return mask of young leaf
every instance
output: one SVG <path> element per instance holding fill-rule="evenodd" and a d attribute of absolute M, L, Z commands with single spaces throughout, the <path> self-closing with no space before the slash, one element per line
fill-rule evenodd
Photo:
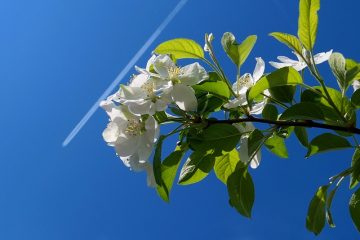
<path fill-rule="evenodd" d="M 350 200 L 349 205 L 350 214 L 352 218 L 354 224 L 359 232 L 360 232 L 360 187 L 352 196 Z"/>
<path fill-rule="evenodd" d="M 330 57 L 329 61 L 328 61 L 332 71 L 338 82 L 339 86 L 341 89 L 345 89 L 347 88 L 346 75 L 345 63 L 345 59 L 342 54 L 338 53 L 332 53 L 332 54 Z"/>
<path fill-rule="evenodd" d="M 154 52 L 158 54 L 171 54 L 174 58 L 178 59 L 189 58 L 196 59 L 200 59 L 204 58 L 204 54 L 203 49 L 199 44 L 194 41 L 190 39 L 179 38 L 177 39 L 170 40 L 162 43 L 155 48 Z"/>
<path fill-rule="evenodd" d="M 183 185 L 187 185 L 196 183 L 204 179 L 209 173 L 213 168 L 214 164 L 215 158 L 214 150 L 210 150 L 206 151 L 196 151 L 192 153 L 183 166 L 181 170 L 179 180 L 179 184 Z"/>
<path fill-rule="evenodd" d="M 232 151 L 223 153 L 223 155 L 217 156 L 215 160 L 214 170 L 217 177 L 220 180 L 225 184 L 227 183 L 228 178 L 235 170 L 237 165 L 240 160 L 239 154 L 237 150 L 233 149 Z"/>
<path fill-rule="evenodd" d="M 197 85 L 192 86 L 195 91 L 207 92 L 224 99 L 229 99 L 231 95 L 229 88 L 225 82 L 221 80 L 217 74 L 213 72 L 209 72 L 209 79 L 206 81 L 204 81 Z"/>
<path fill-rule="evenodd" d="M 168 157 L 163 160 L 161 167 L 161 175 L 163 182 L 163 184 L 157 186 L 157 191 L 159 195 L 164 201 L 169 202 L 169 196 L 176 174 L 177 171 L 181 160 L 187 148 L 188 147 L 182 146 L 177 146 L 174 152 L 171 153 Z"/>
<path fill-rule="evenodd" d="M 322 120 L 324 119 L 324 115 L 321 109 L 321 108 L 314 104 L 309 102 L 303 102 L 294 105 L 285 110 L 282 114 L 279 119 L 282 120 Z"/>
<path fill-rule="evenodd" d="M 249 36 L 240 44 L 237 43 L 235 37 L 232 33 L 228 32 L 225 32 L 221 40 L 222 45 L 224 50 L 229 57 L 237 67 L 238 68 L 242 67 L 241 66 L 245 61 L 256 43 L 257 37 L 258 36 L 254 35 Z"/>
<path fill-rule="evenodd" d="M 310 52 L 313 48 L 316 41 L 317 32 L 318 26 L 318 16 L 317 12 L 319 11 L 320 7 L 320 0 L 300 0 L 299 7 L 298 33 L 299 38 L 304 47 Z"/>
<path fill-rule="evenodd" d="M 288 152 L 286 147 L 284 138 L 280 137 L 275 134 L 272 135 L 272 136 L 265 141 L 265 146 L 272 152 L 276 155 L 282 158 L 288 158 Z"/>
<path fill-rule="evenodd" d="M 358 148 L 357 147 L 353 155 L 352 160 L 351 166 L 353 170 L 350 176 L 350 189 L 354 188 L 358 183 L 360 180 L 360 149 Z"/>
<path fill-rule="evenodd" d="M 308 140 L 308 135 L 305 127 L 298 127 L 298 126 L 294 128 L 294 130 L 295 134 L 302 145 L 307 148 L 309 143 Z"/>
<path fill-rule="evenodd" d="M 268 75 L 263 77 L 258 81 L 256 83 L 248 92 L 248 98 L 249 102 L 251 102 L 260 94 L 265 90 L 274 87 L 289 85 L 295 85 L 303 83 L 301 75 L 293 68 L 291 67 L 285 67 L 275 71 Z"/>
<path fill-rule="evenodd" d="M 277 120 L 278 115 L 278 111 L 276 107 L 272 104 L 266 104 L 262 112 L 263 118 L 266 119 L 273 120 Z"/>
<path fill-rule="evenodd" d="M 325 208 L 327 192 L 328 186 L 321 186 L 316 193 L 310 203 L 308 209 L 308 213 L 306 219 L 306 228 L 310 231 L 317 235 L 321 232 L 325 224 L 325 219 L 326 215 Z"/>
<path fill-rule="evenodd" d="M 325 152 L 335 150 L 346 148 L 350 148 L 352 147 L 348 140 L 340 136 L 329 133 L 324 133 L 314 138 L 310 143 L 308 147 L 308 151 L 306 157 L 309 157 L 316 154 Z"/>
<path fill-rule="evenodd" d="M 285 33 L 278 32 L 274 32 L 269 34 L 271 36 L 278 40 L 280 42 L 286 45 L 291 49 L 298 53 L 300 55 L 302 55 L 302 48 L 301 43 L 297 37 L 293 35 Z"/>
<path fill-rule="evenodd" d="M 346 67 L 347 73 L 346 77 L 348 82 L 350 82 L 354 80 L 360 80 L 360 64 L 355 61 L 356 60 L 350 59 L 346 59 Z"/>
<path fill-rule="evenodd" d="M 236 171 L 231 174 L 228 178 L 227 183 L 227 187 L 230 200 L 230 205 L 236 208 L 237 211 L 242 215 L 246 217 L 251 217 L 251 212 L 255 198 L 254 185 L 251 176 L 248 172 L 246 168 L 237 167 Z"/>

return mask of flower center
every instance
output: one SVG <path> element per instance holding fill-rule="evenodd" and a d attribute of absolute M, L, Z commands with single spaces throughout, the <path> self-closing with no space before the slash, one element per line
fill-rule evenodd
<path fill-rule="evenodd" d="M 246 74 L 238 79 L 237 84 L 237 94 L 239 94 L 240 89 L 245 87 L 248 88 L 252 87 L 253 84 L 251 75 L 247 73 L 248 74 Z"/>
<path fill-rule="evenodd" d="M 170 67 L 168 70 L 169 77 L 170 79 L 173 83 L 174 84 L 178 83 L 180 82 L 178 78 L 178 77 L 181 73 L 181 69 L 178 67 Z"/>
<path fill-rule="evenodd" d="M 125 128 L 125 133 L 131 136 L 138 136 L 142 134 L 143 130 L 143 125 L 140 120 L 133 119 L 129 119 L 127 125 L 126 130 Z"/>
<path fill-rule="evenodd" d="M 148 81 L 141 86 L 141 87 L 146 93 L 148 97 L 150 97 L 154 96 L 154 82 L 149 80 Z"/>

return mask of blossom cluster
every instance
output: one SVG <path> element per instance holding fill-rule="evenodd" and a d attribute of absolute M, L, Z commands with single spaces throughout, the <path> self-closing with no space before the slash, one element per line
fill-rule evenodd
<path fill-rule="evenodd" d="M 153 148 L 159 137 L 159 125 L 153 116 L 157 112 L 165 111 L 169 105 L 174 104 L 183 111 L 192 112 L 196 111 L 198 105 L 194 90 L 190 87 L 207 79 L 208 75 L 205 69 L 197 62 L 183 67 L 178 67 L 168 55 L 153 55 L 148 62 L 145 69 L 135 67 L 139 73 L 134 76 L 128 85 L 122 85 L 120 89 L 100 104 L 103 109 L 107 112 L 110 121 L 103 133 L 103 138 L 109 145 L 114 147 L 118 156 L 122 160 L 125 165 L 135 171 L 140 171 L 145 170 L 148 175 L 148 186 L 155 186 L 153 171 L 149 159 Z"/>

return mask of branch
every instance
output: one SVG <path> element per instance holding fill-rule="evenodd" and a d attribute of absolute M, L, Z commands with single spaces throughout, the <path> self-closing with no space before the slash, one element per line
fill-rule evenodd
<path fill-rule="evenodd" d="M 346 132 L 356 134 L 360 134 L 360 130 L 359 128 L 351 127 L 347 127 L 332 125 L 315 122 L 311 120 L 297 121 L 299 122 L 292 121 L 272 120 L 257 118 L 250 116 L 246 118 L 235 119 L 223 120 L 212 119 L 208 119 L 207 121 L 209 125 L 221 123 L 229 124 L 245 122 L 254 122 L 271 124 L 279 126 L 295 126 L 311 128 L 315 128 L 328 129 L 338 131 Z"/>

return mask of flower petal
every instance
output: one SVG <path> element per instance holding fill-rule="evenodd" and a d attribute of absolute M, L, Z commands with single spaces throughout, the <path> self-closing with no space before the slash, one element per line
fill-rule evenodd
<path fill-rule="evenodd" d="M 179 108 L 185 111 L 196 111 L 197 109 L 197 101 L 194 90 L 190 87 L 183 84 L 176 84 L 175 86 L 174 84 L 171 94 L 172 100 L 177 104 Z"/>
<path fill-rule="evenodd" d="M 360 88 L 360 82 L 358 80 L 354 80 L 356 81 L 353 81 L 352 85 L 354 90 L 354 92 Z"/>
<path fill-rule="evenodd" d="M 181 68 L 180 74 L 178 77 L 178 78 L 181 82 L 183 84 L 190 86 L 195 85 L 202 81 L 207 79 L 208 77 L 208 75 L 206 71 L 198 62 L 191 64 Z"/>
<path fill-rule="evenodd" d="M 315 55 L 314 54 L 314 58 L 315 64 L 319 64 L 329 60 L 330 57 L 333 51 L 334 50 L 331 50 L 327 52 L 322 52 Z"/>
<path fill-rule="evenodd" d="M 118 138 L 120 134 L 120 130 L 118 125 L 114 122 L 110 122 L 107 126 L 107 128 L 103 131 L 102 135 L 104 140 L 108 143 L 111 144 L 117 141 Z"/>
<path fill-rule="evenodd" d="M 260 165 L 261 159 L 261 150 L 259 150 L 255 155 L 252 160 L 251 159 L 250 166 L 251 168 L 255 169 Z"/>
<path fill-rule="evenodd" d="M 269 64 L 275 68 L 280 69 L 282 68 L 291 66 L 291 64 L 289 63 L 282 63 L 270 61 Z"/>
<path fill-rule="evenodd" d="M 120 102 L 123 102 L 129 100 L 137 100 L 146 98 L 147 95 L 145 91 L 140 87 L 134 87 L 122 85 L 121 88 L 121 97 Z"/>
<path fill-rule="evenodd" d="M 292 64 L 290 65 L 298 63 L 299 61 L 291 59 L 285 56 L 278 56 L 277 59 L 282 62 L 285 63 Z"/>
<path fill-rule="evenodd" d="M 139 140 L 139 136 L 130 136 L 126 137 L 119 137 L 119 140 L 122 142 L 118 144 L 115 144 L 115 148 L 117 153 L 120 157 L 125 157 L 133 155 L 136 151 L 137 152 L 140 142 Z"/>
<path fill-rule="evenodd" d="M 262 112 L 266 104 L 266 103 L 265 99 L 264 101 L 258 102 L 252 105 L 251 107 L 250 114 L 258 115 L 263 113 Z"/>
<path fill-rule="evenodd" d="M 260 57 L 258 58 L 256 58 L 257 63 L 256 65 L 253 73 L 253 77 L 254 83 L 258 81 L 262 76 L 264 74 L 265 68 L 265 64 L 262 58 Z"/>
<path fill-rule="evenodd" d="M 134 102 L 130 102 L 126 103 L 130 112 L 136 115 L 140 115 L 149 114 L 149 113 L 151 106 L 152 103 L 151 100 L 141 100 Z"/>
<path fill-rule="evenodd" d="M 164 78 L 168 79 L 169 77 L 169 69 L 175 68 L 176 66 L 169 56 L 167 55 L 158 55 L 154 60 L 153 64 L 155 71 L 162 77 L 160 78 Z"/>

